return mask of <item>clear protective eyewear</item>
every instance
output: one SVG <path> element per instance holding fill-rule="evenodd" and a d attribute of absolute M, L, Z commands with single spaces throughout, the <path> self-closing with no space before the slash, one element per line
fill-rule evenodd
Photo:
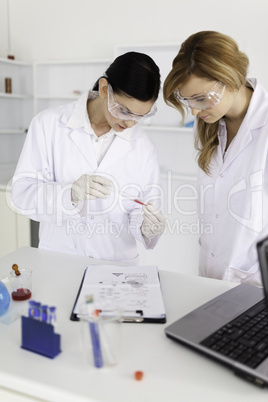
<path fill-rule="evenodd" d="M 188 107 L 193 108 L 200 110 L 204 110 L 211 109 L 221 102 L 224 92 L 225 88 L 225 84 L 221 83 L 223 82 L 218 81 L 210 91 L 204 94 L 196 95 L 195 95 L 191 97 L 185 97 L 181 96 L 178 89 L 174 91 L 174 95 L 176 100 L 184 105 Z"/>
<path fill-rule="evenodd" d="M 108 88 L 108 110 L 111 114 L 111 115 L 117 119 L 125 121 L 130 120 L 137 122 L 139 122 L 143 120 L 144 119 L 154 116 L 157 111 L 157 108 L 155 104 L 153 105 L 151 109 L 147 114 L 141 115 L 136 114 L 131 112 L 125 107 L 115 102 L 114 95 L 111 85 L 109 83 Z"/>

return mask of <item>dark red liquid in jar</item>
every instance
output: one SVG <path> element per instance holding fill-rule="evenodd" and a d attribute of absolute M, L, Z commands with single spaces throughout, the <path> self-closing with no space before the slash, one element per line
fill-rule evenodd
<path fill-rule="evenodd" d="M 20 288 L 15 291 L 12 292 L 12 299 L 15 301 L 21 301 L 26 300 L 30 298 L 31 298 L 31 292 L 29 289 L 21 288 Z"/>

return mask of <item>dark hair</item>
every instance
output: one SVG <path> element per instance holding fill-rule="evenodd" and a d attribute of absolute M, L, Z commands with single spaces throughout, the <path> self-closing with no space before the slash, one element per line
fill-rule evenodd
<path fill-rule="evenodd" d="M 116 58 L 106 71 L 104 76 L 113 88 L 114 93 L 128 96 L 141 101 L 157 100 L 160 88 L 160 74 L 159 69 L 151 57 L 145 54 L 136 52 L 128 52 Z M 92 89 L 97 91 L 98 89 L 99 78 Z"/>

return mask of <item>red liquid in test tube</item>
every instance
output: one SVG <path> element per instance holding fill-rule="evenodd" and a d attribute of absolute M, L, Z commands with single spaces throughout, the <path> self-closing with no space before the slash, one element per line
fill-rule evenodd
<path fill-rule="evenodd" d="M 132 200 L 137 203 L 142 205 L 146 206 L 148 205 L 136 199 Z"/>

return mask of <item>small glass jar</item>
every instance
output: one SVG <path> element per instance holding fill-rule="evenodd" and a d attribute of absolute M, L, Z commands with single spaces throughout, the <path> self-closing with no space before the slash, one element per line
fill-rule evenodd
<path fill-rule="evenodd" d="M 13 271 L 10 272 L 11 280 L 11 296 L 14 301 L 23 301 L 31 298 L 32 294 L 32 271 L 28 269 L 19 269 L 20 275 L 15 275 L 17 274 Z"/>

